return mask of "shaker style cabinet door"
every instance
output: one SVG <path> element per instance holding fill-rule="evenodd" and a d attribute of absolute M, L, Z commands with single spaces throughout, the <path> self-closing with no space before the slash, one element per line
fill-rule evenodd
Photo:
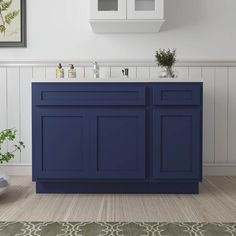
<path fill-rule="evenodd" d="M 158 19 L 163 19 L 164 17 L 164 0 L 128 0 L 127 3 L 127 18 L 130 19 L 140 19 L 138 20 L 145 19 L 153 19 L 151 20 Z"/>
<path fill-rule="evenodd" d="M 145 109 L 98 109 L 93 111 L 93 120 L 91 128 L 92 132 L 92 147 L 91 151 L 93 167 L 97 179 L 145 179 Z"/>
<path fill-rule="evenodd" d="M 126 11 L 126 0 L 90 0 L 91 14 L 91 19 L 94 20 L 98 20 L 102 19 L 106 20 L 117 19 L 126 19 L 127 16 Z"/>
<path fill-rule="evenodd" d="M 88 177 L 89 167 L 89 135 L 88 131 L 89 129 L 87 110 L 80 110 L 64 108 L 48 107 L 50 108 L 39 108 L 34 110 L 33 119 L 33 124 L 34 134 L 33 138 L 34 174 L 39 179 L 75 179 Z"/>
<path fill-rule="evenodd" d="M 157 109 L 159 108 L 153 110 L 153 177 L 156 179 L 192 179 L 197 180 L 201 179 L 201 141 L 201 109 Z"/>

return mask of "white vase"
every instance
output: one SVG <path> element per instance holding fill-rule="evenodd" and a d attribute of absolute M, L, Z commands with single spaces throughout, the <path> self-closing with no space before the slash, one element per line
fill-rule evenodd
<path fill-rule="evenodd" d="M 9 186 L 9 177 L 7 175 L 0 171 L 0 195 L 4 192 L 6 191 Z"/>
<path fill-rule="evenodd" d="M 159 77 L 162 78 L 177 78 L 176 72 L 174 71 L 173 67 L 165 67 L 163 71 L 162 70 Z"/>

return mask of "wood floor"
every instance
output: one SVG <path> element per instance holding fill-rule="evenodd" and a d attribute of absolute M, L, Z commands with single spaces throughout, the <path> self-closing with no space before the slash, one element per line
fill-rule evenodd
<path fill-rule="evenodd" d="M 73 195 L 35 195 L 35 185 L 31 181 L 30 177 L 11 177 L 11 187 L 2 195 L 0 195 L 0 221 L 122 221 L 171 222 L 236 222 L 236 177 L 210 177 L 206 178 L 200 188 L 201 195 L 106 195 L 81 195 L 77 194 Z"/>

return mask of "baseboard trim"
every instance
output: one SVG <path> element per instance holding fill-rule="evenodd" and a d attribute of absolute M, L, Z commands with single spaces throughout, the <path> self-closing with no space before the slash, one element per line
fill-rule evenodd
<path fill-rule="evenodd" d="M 32 174 L 32 165 L 30 164 L 8 164 L 6 165 L 0 165 L 0 171 L 2 171 L 6 173 L 7 175 L 18 176 L 31 176 Z"/>
<path fill-rule="evenodd" d="M 203 170 L 204 176 L 236 176 L 236 163 L 220 163 L 218 164 L 204 164 L 204 166 Z"/>
<path fill-rule="evenodd" d="M 236 176 L 236 163 L 231 163 L 233 164 L 227 163 L 221 163 L 217 164 L 206 163 L 204 166 L 203 170 L 204 176 Z M 2 171 L 9 175 L 26 176 L 31 176 L 32 174 L 32 165 L 30 164 L 9 164 L 5 165 L 0 165 L 0 171 Z"/>

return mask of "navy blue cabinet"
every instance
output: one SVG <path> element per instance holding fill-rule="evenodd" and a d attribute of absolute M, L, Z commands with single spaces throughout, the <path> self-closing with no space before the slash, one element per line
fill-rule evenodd
<path fill-rule="evenodd" d="M 59 179 L 57 178 L 70 179 L 108 178 L 120 179 L 141 178 L 145 178 L 145 109 L 97 109 L 53 108 L 48 107 L 46 108 L 40 108 L 35 111 L 35 123 L 38 128 L 34 131 L 34 139 L 36 144 L 34 153 L 37 178 L 48 179 Z"/>
<path fill-rule="evenodd" d="M 56 83 L 33 83 L 32 87 L 33 105 L 33 179 L 36 183 L 36 190 L 40 193 L 171 193 L 198 193 L 198 184 L 202 177 L 202 83 Z"/>
<path fill-rule="evenodd" d="M 92 142 L 92 161 L 96 174 L 96 178 L 103 179 L 145 179 L 145 109 L 133 109 L 98 109 L 93 111 L 93 116 L 91 136 Z"/>
<path fill-rule="evenodd" d="M 89 139 L 89 115 L 86 110 L 80 109 L 55 108 L 47 107 L 40 107 L 34 111 L 34 115 L 33 150 L 34 176 L 40 179 L 56 179 L 61 178 L 65 179 L 84 178 L 89 177 L 90 167 L 90 152 L 91 147 Z"/>
<path fill-rule="evenodd" d="M 165 108 L 163 109 L 154 109 L 153 114 L 153 177 L 157 179 L 195 179 L 201 180 L 201 113 L 200 109 L 190 109 L 186 108 L 174 109 Z"/>

